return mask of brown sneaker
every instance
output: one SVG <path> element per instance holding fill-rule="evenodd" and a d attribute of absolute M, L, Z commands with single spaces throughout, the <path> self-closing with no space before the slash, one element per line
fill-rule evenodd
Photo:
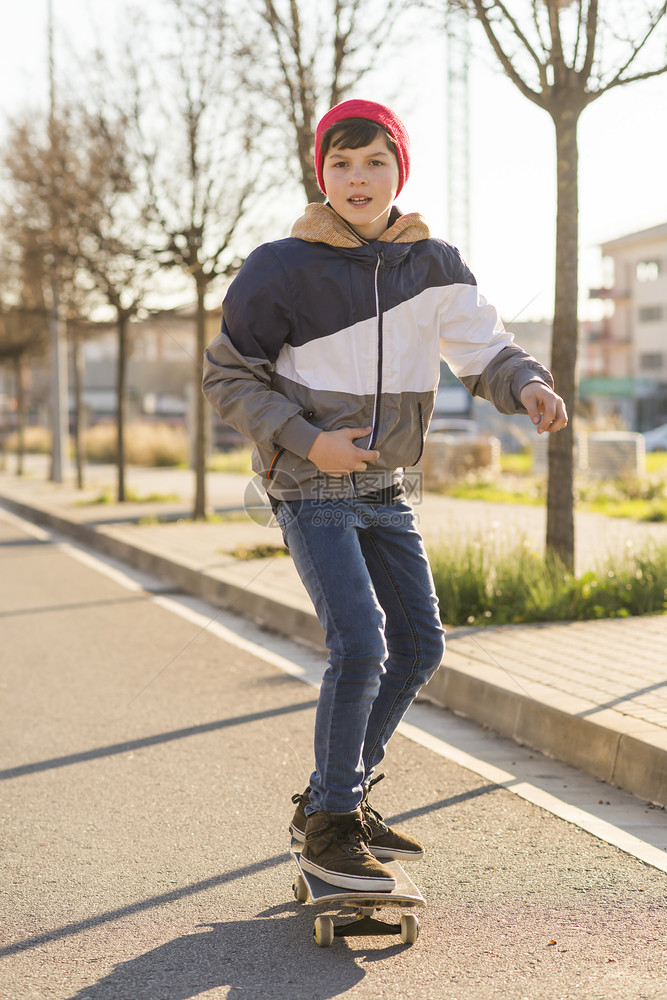
<path fill-rule="evenodd" d="M 425 849 L 415 838 L 391 828 L 384 821 L 382 817 L 367 801 L 370 788 L 384 778 L 382 774 L 371 781 L 364 793 L 364 798 L 361 806 L 364 821 L 370 828 L 370 835 L 366 843 L 371 853 L 377 858 L 392 858 L 403 861 L 410 860 L 418 860 L 424 857 Z M 305 810 L 310 800 L 310 787 L 307 787 L 304 793 L 291 796 L 296 809 L 289 828 L 292 835 L 299 842 L 304 843 L 307 818 Z"/>
<path fill-rule="evenodd" d="M 305 871 L 337 887 L 359 891 L 382 892 L 391 891 L 395 886 L 395 880 L 388 869 L 375 859 L 366 846 L 365 839 L 368 829 L 362 819 L 361 809 L 350 813 L 333 813 L 317 812 L 307 817 L 305 842 L 301 855 L 301 864 Z"/>
<path fill-rule="evenodd" d="M 376 858 L 392 858 L 398 860 L 418 860 L 424 857 L 425 849 L 415 838 L 391 828 L 384 821 L 382 816 L 369 805 L 368 798 L 370 790 L 376 783 L 383 779 L 384 775 L 380 774 L 377 778 L 373 779 L 365 789 L 361 807 L 364 821 L 370 829 L 371 833 L 368 843 L 369 848 Z"/>
<path fill-rule="evenodd" d="M 294 794 L 291 800 L 295 804 L 296 808 L 295 812 L 289 827 L 289 831 L 296 841 L 302 843 L 305 841 L 307 817 L 305 811 L 305 807 L 310 803 L 310 786 L 308 786 L 303 794 Z"/>

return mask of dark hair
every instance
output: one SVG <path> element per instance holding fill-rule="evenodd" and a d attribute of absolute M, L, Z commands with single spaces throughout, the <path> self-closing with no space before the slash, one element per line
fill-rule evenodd
<path fill-rule="evenodd" d="M 377 122 L 363 118 L 350 118 L 334 123 L 323 133 L 320 146 L 323 161 L 331 147 L 355 149 L 369 145 L 380 135 L 385 136 L 390 150 L 397 158 L 395 141 L 388 131 Z"/>

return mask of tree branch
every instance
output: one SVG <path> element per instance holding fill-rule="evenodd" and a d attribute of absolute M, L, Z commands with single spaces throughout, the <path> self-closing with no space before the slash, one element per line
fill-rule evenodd
<path fill-rule="evenodd" d="M 509 12 L 506 6 L 501 0 L 497 0 L 494 6 L 498 7 L 510 25 L 515 35 L 522 44 L 535 63 L 538 71 L 543 89 L 546 89 L 548 85 L 546 77 L 546 67 L 521 29 L 517 21 Z M 545 54 L 548 55 L 548 50 L 545 50 Z"/>
<path fill-rule="evenodd" d="M 554 83 L 560 84 L 564 83 L 566 66 L 563 49 L 559 18 L 560 6 L 560 0 L 545 0 L 546 4 L 551 38 L 551 46 L 550 61 L 554 71 Z"/>
<path fill-rule="evenodd" d="M 542 30 L 538 15 L 539 3 L 533 2 L 532 6 L 533 10 L 533 22 L 537 36 L 541 45 L 544 58 L 544 66 L 548 62 L 550 51 L 546 44 L 542 34 Z"/>
<path fill-rule="evenodd" d="M 616 87 L 652 78 L 667 73 L 667 65 L 660 68 L 620 79 L 616 77 L 610 82 L 606 84 L 602 88 L 590 93 L 586 102 L 587 104 L 591 103 L 603 94 Z"/>
<path fill-rule="evenodd" d="M 597 39 L 598 15 L 598 0 L 589 0 L 589 4 L 586 21 L 586 52 L 584 61 L 580 75 L 586 84 L 589 79 L 592 71 L 595 55 L 595 51 Z"/>
<path fill-rule="evenodd" d="M 488 14 L 495 4 L 488 8 L 484 6 L 483 0 L 473 0 L 475 10 L 490 43 L 505 72 L 522 94 L 534 103 L 541 107 L 545 107 L 544 97 L 541 92 L 533 90 L 521 77 L 510 58 L 505 52 L 494 30 Z"/>
<path fill-rule="evenodd" d="M 601 94 L 616 86 L 623 85 L 663 73 L 667 68 L 666 66 L 660 69 L 640 74 L 630 77 L 623 78 L 623 74 L 632 64 L 649 40 L 654 31 L 657 26 L 667 13 L 667 3 L 663 3 L 662 7 L 655 16 L 655 19 L 650 21 L 650 26 L 639 43 L 634 46 L 629 57 L 613 78 L 607 83 L 600 87 L 596 93 Z"/>

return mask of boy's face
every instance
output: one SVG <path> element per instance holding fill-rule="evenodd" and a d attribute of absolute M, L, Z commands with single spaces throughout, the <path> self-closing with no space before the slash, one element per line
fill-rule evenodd
<path fill-rule="evenodd" d="M 390 149 L 385 135 L 380 134 L 367 146 L 355 149 L 331 147 L 323 159 L 323 175 L 326 192 L 331 207 L 350 224 L 362 238 L 371 241 L 377 239 L 387 228 L 389 216 L 399 184 L 399 169 L 396 157 Z"/>

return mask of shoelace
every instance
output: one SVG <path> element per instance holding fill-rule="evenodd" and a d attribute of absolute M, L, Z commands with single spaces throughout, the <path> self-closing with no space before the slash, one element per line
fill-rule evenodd
<path fill-rule="evenodd" d="M 345 844 L 356 849 L 360 853 L 366 853 L 367 848 L 366 845 L 372 834 L 369 826 L 364 820 L 356 819 L 338 827 L 332 839 Z"/>
<path fill-rule="evenodd" d="M 363 812 L 370 814 L 373 819 L 384 833 L 389 827 L 384 823 L 382 815 L 369 804 L 368 797 L 372 788 L 386 776 L 382 773 L 370 781 L 365 791 L 361 807 Z"/>
<path fill-rule="evenodd" d="M 366 853 L 366 844 L 371 835 L 371 830 L 367 823 L 360 819 L 354 819 L 336 827 L 328 837 L 325 850 L 335 842 L 344 843 L 355 849 L 357 853 Z M 320 838 L 323 833 L 313 831 L 306 839 L 307 841 Z"/>

